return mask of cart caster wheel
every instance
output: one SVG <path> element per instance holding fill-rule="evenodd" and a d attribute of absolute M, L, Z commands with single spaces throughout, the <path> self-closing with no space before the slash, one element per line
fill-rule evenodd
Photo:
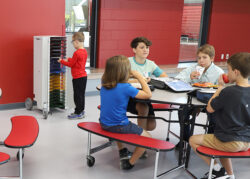
<path fill-rule="evenodd" d="M 32 110 L 33 106 L 33 102 L 31 98 L 27 98 L 25 101 L 25 108 L 28 110 Z"/>
<path fill-rule="evenodd" d="M 90 168 L 91 167 L 95 164 L 95 158 L 91 156 L 87 156 L 87 164 Z"/>
<path fill-rule="evenodd" d="M 48 112 L 47 111 L 43 111 L 43 118 L 46 119 L 48 118 Z"/>
<path fill-rule="evenodd" d="M 19 151 L 18 150 L 16 157 L 18 161 L 19 159 Z M 24 153 L 22 153 L 22 158 L 24 158 Z"/>

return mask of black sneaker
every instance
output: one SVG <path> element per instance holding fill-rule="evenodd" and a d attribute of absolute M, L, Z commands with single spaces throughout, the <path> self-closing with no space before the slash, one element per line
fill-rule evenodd
<path fill-rule="evenodd" d="M 141 156 L 139 159 L 144 159 L 148 158 L 148 154 L 146 150 Z"/>
<path fill-rule="evenodd" d="M 218 178 L 223 176 L 227 176 L 226 173 L 225 168 L 222 167 L 219 171 L 215 171 L 213 168 L 212 173 L 212 179 Z M 209 172 L 205 173 L 205 175 L 200 179 L 208 179 Z"/>
<path fill-rule="evenodd" d="M 123 159 L 125 160 L 121 160 L 120 163 L 120 168 L 124 170 L 129 170 L 133 168 L 135 166 L 131 164 L 130 165 L 129 159 Z"/>
<path fill-rule="evenodd" d="M 128 150 L 127 148 L 124 148 L 120 150 L 119 151 L 120 160 L 126 159 L 130 159 L 133 153 Z"/>

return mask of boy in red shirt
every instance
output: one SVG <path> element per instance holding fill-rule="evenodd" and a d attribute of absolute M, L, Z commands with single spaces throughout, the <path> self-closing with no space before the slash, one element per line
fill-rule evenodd
<path fill-rule="evenodd" d="M 85 92 L 87 81 L 87 74 L 85 70 L 85 68 L 87 57 L 87 52 L 85 48 L 83 47 L 84 39 L 84 34 L 81 32 L 75 32 L 72 37 L 72 41 L 73 45 L 76 50 L 74 53 L 72 58 L 63 59 L 59 59 L 58 62 L 66 66 L 71 67 L 71 72 L 73 80 L 72 81 L 73 85 L 74 97 L 75 108 L 75 112 L 69 115 L 68 116 L 69 119 L 80 119 L 84 118 L 85 114 Z"/>

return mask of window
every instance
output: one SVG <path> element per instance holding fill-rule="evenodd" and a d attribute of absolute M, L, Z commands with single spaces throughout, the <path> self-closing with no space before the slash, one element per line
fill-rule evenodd
<path fill-rule="evenodd" d="M 71 33 L 81 31 L 89 31 L 89 0 L 66 0 L 65 19 L 66 34 L 67 33 Z"/>
<path fill-rule="evenodd" d="M 182 21 L 182 32 L 180 40 L 180 49 L 179 62 L 185 62 L 196 61 L 196 52 L 198 48 L 199 44 L 200 33 L 201 23 L 202 12 L 204 1 L 205 0 L 184 0 L 183 14 Z"/>
<path fill-rule="evenodd" d="M 66 36 L 68 36 L 69 42 L 71 41 L 71 37 L 74 32 L 79 32 L 79 31 L 83 32 L 85 36 L 84 47 L 87 50 L 88 56 L 86 67 L 90 67 L 90 32 L 90 7 L 91 0 L 66 0 L 65 15 L 65 20 Z M 71 48 L 67 50 L 67 51 L 72 53 L 68 53 L 67 56 L 71 56 L 74 50 L 74 48 L 72 44 L 68 43 L 67 48 Z"/>

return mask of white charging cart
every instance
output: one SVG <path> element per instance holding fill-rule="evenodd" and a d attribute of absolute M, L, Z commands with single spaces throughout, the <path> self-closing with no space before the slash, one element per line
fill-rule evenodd
<path fill-rule="evenodd" d="M 33 40 L 34 44 L 33 43 L 34 48 L 33 64 L 33 90 L 34 96 L 33 101 L 31 98 L 27 98 L 25 102 L 26 109 L 30 110 L 33 108 L 33 104 L 36 104 L 38 109 L 42 110 L 44 119 L 47 119 L 48 115 L 52 108 L 57 108 L 66 109 L 67 104 L 66 97 L 66 68 L 56 61 L 60 58 L 66 58 L 66 37 L 62 36 L 34 36 Z"/>

